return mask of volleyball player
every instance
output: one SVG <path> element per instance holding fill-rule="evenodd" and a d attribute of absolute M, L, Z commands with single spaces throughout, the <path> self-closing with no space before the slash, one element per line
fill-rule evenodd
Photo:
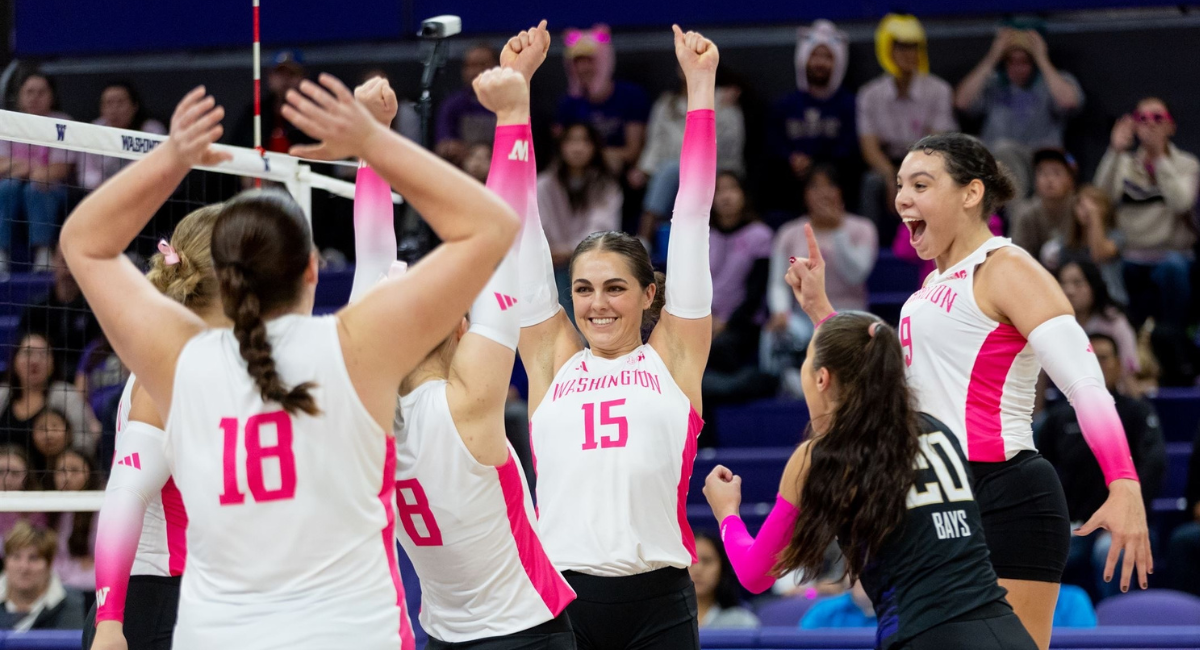
<path fill-rule="evenodd" d="M 1007 602 L 990 563 L 965 461 L 954 435 L 938 420 L 917 411 L 905 375 L 904 355 L 895 331 L 871 314 L 848 311 L 830 318 L 817 329 L 801 371 L 804 395 L 811 417 L 811 436 L 794 451 L 781 478 L 777 502 L 754 540 L 738 515 L 741 479 L 719 465 L 707 477 L 704 492 L 719 523 L 729 557 L 742 584 L 757 594 L 771 587 L 776 577 L 797 569 L 809 577 L 820 573 L 828 545 L 836 539 L 843 552 L 850 581 L 861 580 L 878 618 L 876 649 L 941 650 L 953 649 L 1034 650 L 1035 644 Z"/>
<path fill-rule="evenodd" d="M 118 406 L 114 460 L 98 522 L 95 565 L 97 588 L 96 602 L 84 629 L 84 647 L 95 650 L 130 649 L 170 649 L 178 606 L 180 580 L 185 565 L 187 516 L 179 492 L 171 478 L 163 446 L 165 436 L 161 417 L 144 389 L 130 376 Z M 232 323 L 223 312 L 210 252 L 211 232 L 222 205 L 216 204 L 195 210 L 178 223 L 170 241 L 159 242 L 159 253 L 153 257 L 147 278 L 160 292 L 193 311 L 210 327 L 230 327 Z"/>
<path fill-rule="evenodd" d="M 668 251 L 669 285 L 665 287 L 665 309 L 659 321 L 664 291 L 639 240 L 620 232 L 593 233 L 577 246 L 569 266 L 577 331 L 558 304 L 549 248 L 535 212 L 525 222 L 520 244 L 522 329 L 518 348 L 529 377 L 532 444 L 536 468 L 540 531 L 547 554 L 578 595 L 567 609 L 580 648 L 699 648 L 695 592 L 686 568 L 696 561 L 693 537 L 686 518 L 686 494 L 701 426 L 701 380 L 710 347 L 712 288 L 708 254 L 708 225 L 715 180 L 715 74 L 719 57 L 715 44 L 698 34 L 674 27 L 675 51 L 688 85 L 688 114 L 681 159 L 680 181 Z M 645 326 L 653 326 L 646 345 L 642 339 Z"/>
<path fill-rule="evenodd" d="M 993 237 L 985 220 L 1013 194 L 1012 182 L 979 140 L 961 133 L 925 137 L 911 148 L 898 173 L 897 211 L 909 228 L 911 241 L 921 258 L 936 260 L 937 268 L 903 307 L 898 332 L 919 409 L 944 422 L 956 436 L 970 463 L 992 564 L 1016 613 L 1042 650 L 1049 646 L 1054 608 L 1069 547 L 1070 527 L 1063 490 L 1053 467 L 1035 451 L 1031 424 L 1038 372 L 1042 367 L 1077 410 L 1083 435 L 1101 466 L 1111 495 L 1103 506 L 1075 534 L 1084 535 L 1105 527 L 1113 537 L 1104 577 L 1111 579 L 1122 551 L 1121 588 L 1127 590 L 1136 565 L 1142 589 L 1153 566 L 1143 501 L 1124 431 L 1087 337 L 1056 281 L 1037 261 L 1006 238 Z M 817 249 L 810 247 L 812 257 L 794 263 L 788 273 L 801 288 L 799 299 L 814 323 L 834 312 L 824 294 L 824 263 Z"/>
<path fill-rule="evenodd" d="M 487 278 L 477 270 L 495 268 L 513 240 L 519 223 L 510 209 L 464 174 L 378 124 L 337 79 L 323 74 L 320 85 L 307 81 L 289 95 L 283 116 L 321 143 L 295 150 L 309 158 L 361 157 L 407 197 L 444 241 L 406 278 L 387 281 L 332 317 L 311 318 L 318 262 L 306 218 L 291 198 L 276 192 L 249 191 L 225 203 L 212 231 L 212 254 L 224 310 L 234 328 L 209 330 L 198 316 L 158 293 L 121 253 L 194 165 L 219 165 L 227 156 L 211 146 L 220 137 L 222 110 L 197 87 L 177 107 L 168 141 L 89 195 L 66 222 L 61 239 L 65 256 L 114 348 L 136 374 L 167 424 L 166 448 L 173 476 L 188 511 L 188 566 L 182 582 L 174 648 L 412 648 L 412 638 L 401 629 L 401 594 L 394 542 L 394 441 L 390 433 L 398 384 L 459 319 Z"/>
<path fill-rule="evenodd" d="M 563 610 L 575 595 L 550 562 L 537 535 L 537 521 L 522 469 L 504 434 L 504 408 L 519 335 L 517 253 L 515 244 L 472 305 L 468 317 L 400 384 L 400 411 L 395 431 L 397 448 L 396 489 L 402 531 L 396 531 L 421 581 L 421 624 L 431 637 L 426 648 L 514 649 L 574 649 L 574 636 Z M 480 103 L 498 116 L 488 185 L 520 215 L 536 210 L 536 165 L 530 145 L 528 78 L 517 70 L 497 68 L 485 72 L 473 82 Z M 364 286 L 390 264 L 396 252 L 374 242 L 394 237 L 386 184 L 367 166 L 358 175 L 355 198 L 379 197 L 356 210 L 356 254 L 366 264 L 356 267 L 355 286 Z M 516 36 L 507 45 L 501 59 L 530 76 L 545 57 L 550 39 L 544 23 Z M 396 102 L 386 80 L 370 81 L 358 96 L 382 124 L 390 123 Z M 522 149 L 529 154 L 509 156 Z"/>

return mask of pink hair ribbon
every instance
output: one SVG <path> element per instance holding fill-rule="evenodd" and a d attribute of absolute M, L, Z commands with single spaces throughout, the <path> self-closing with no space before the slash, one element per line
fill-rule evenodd
<path fill-rule="evenodd" d="M 163 256 L 165 266 L 171 266 L 180 263 L 180 258 L 174 247 L 165 239 L 161 239 L 156 247 Z"/>

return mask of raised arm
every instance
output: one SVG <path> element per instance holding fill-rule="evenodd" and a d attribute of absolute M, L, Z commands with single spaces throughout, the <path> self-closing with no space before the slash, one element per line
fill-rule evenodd
<path fill-rule="evenodd" d="M 139 460 L 133 465 L 113 464 L 102 507 L 99 513 L 95 546 L 95 566 L 97 593 L 105 596 L 97 598 L 96 628 L 97 632 L 93 649 L 124 648 L 123 623 L 128 585 L 148 505 L 159 495 L 171 476 L 163 445 L 165 436 L 148 395 L 140 388 L 140 381 L 135 388 L 129 424 L 117 436 L 115 458 L 135 457 Z M 144 422 L 133 419 L 139 417 L 155 422 Z"/>
<path fill-rule="evenodd" d="M 956 109 L 966 113 L 974 112 L 988 80 L 995 71 L 997 65 L 1003 57 L 1005 52 L 1012 46 L 1016 32 L 1010 28 L 1000 28 L 997 33 L 986 55 L 959 84 L 954 95 L 954 105 Z"/>
<path fill-rule="evenodd" d="M 61 230 L 60 245 L 67 263 L 116 353 L 137 376 L 152 398 L 164 410 L 171 402 L 175 363 L 184 344 L 204 327 L 203 321 L 185 307 L 158 292 L 123 253 L 194 165 L 215 165 L 229 157 L 210 148 L 221 136 L 224 111 L 200 86 L 184 97 L 172 117 L 170 135 L 165 143 L 97 188 L 76 208 Z"/>
<path fill-rule="evenodd" d="M 519 310 L 519 238 L 510 249 L 482 292 L 476 298 L 469 313 L 470 329 L 462 339 L 451 364 L 447 396 L 453 419 L 465 444 L 479 462 L 494 466 L 504 464 L 508 458 L 507 440 L 503 423 L 503 413 L 521 328 Z M 531 151 L 532 135 L 530 125 L 528 86 L 519 94 L 504 93 L 493 96 L 492 79 L 484 77 L 475 85 L 481 103 L 495 111 L 497 118 L 492 160 L 486 186 L 499 196 L 523 219 L 536 209 L 536 163 Z M 543 60 L 549 36 L 543 24 L 522 32 L 506 44 L 506 52 L 519 48 L 529 58 Z"/>
<path fill-rule="evenodd" d="M 355 267 L 350 302 L 356 302 L 381 280 L 386 278 L 392 265 L 396 261 L 397 243 L 394 226 L 394 217 L 390 186 L 368 165 L 361 163 L 357 173 L 354 203 Z M 355 89 L 355 98 L 366 106 L 376 120 L 389 128 L 395 116 L 398 106 L 395 94 L 386 79 L 377 77 L 369 80 Z"/>
<path fill-rule="evenodd" d="M 696 32 L 684 32 L 675 24 L 674 31 L 676 55 L 685 76 L 688 95 L 688 111 L 680 162 L 680 181 L 671 223 L 671 235 L 668 246 L 665 306 L 660 320 L 648 341 L 661 356 L 675 379 L 697 410 L 701 410 L 700 383 L 706 365 L 712 338 L 711 309 L 713 288 L 709 259 L 709 223 L 716 176 L 715 78 L 720 56 L 716 45 Z"/>
<path fill-rule="evenodd" d="M 495 269 L 512 243 L 518 224 L 516 215 L 486 188 L 436 156 L 380 125 L 340 81 L 323 73 L 320 86 L 307 80 L 296 90 L 289 91 L 283 117 L 321 143 L 293 148 L 293 154 L 328 160 L 357 155 L 403 195 L 428 223 L 443 242 L 403 277 L 386 281 L 338 313 L 343 355 L 353 384 L 366 406 L 386 430 L 393 420 L 396 390 L 402 379 L 454 328 L 488 278 L 480 269 Z M 524 85 L 519 76 L 509 84 Z"/>
<path fill-rule="evenodd" d="M 532 199 L 522 224 L 520 235 L 518 262 L 520 279 L 518 299 L 521 331 L 517 347 L 529 381 L 529 412 L 534 413 L 548 389 L 558 368 L 584 346 L 581 337 L 560 305 L 555 280 L 552 254 L 542 226 L 536 200 Z M 509 40 L 501 54 L 501 67 L 518 71 L 528 81 L 544 59 L 549 46 L 549 37 L 543 20 L 538 27 L 525 33 L 528 39 L 520 36 Z M 532 139 L 527 146 L 530 166 L 526 173 L 534 174 Z M 520 157 L 520 149 L 514 149 L 510 154 Z"/>
<path fill-rule="evenodd" d="M 1077 111 L 1082 107 L 1083 97 L 1080 89 L 1077 84 L 1058 70 L 1052 63 L 1048 55 L 1048 48 L 1041 34 L 1034 30 L 1025 30 L 1025 41 L 1031 52 L 1033 58 L 1046 84 L 1058 113 L 1072 113 Z"/>
<path fill-rule="evenodd" d="M 722 539 L 734 571 L 740 583 L 753 593 L 759 594 L 770 588 L 776 579 L 774 568 L 780 554 L 791 541 L 799 514 L 800 497 L 810 460 L 810 442 L 804 442 L 792 455 L 781 478 L 779 492 L 774 506 L 764 522 L 757 537 L 751 536 L 739 514 L 741 497 L 741 478 L 723 466 L 717 465 L 706 479 L 703 492 L 719 524 Z"/>

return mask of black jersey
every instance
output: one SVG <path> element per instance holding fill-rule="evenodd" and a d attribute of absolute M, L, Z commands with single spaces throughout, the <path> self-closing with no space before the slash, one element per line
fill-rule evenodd
<path fill-rule="evenodd" d="M 979 509 L 973 498 L 968 465 L 955 436 L 937 419 L 921 413 L 922 434 L 917 462 L 917 481 L 909 490 L 907 500 L 908 514 L 901 527 L 891 533 L 878 554 L 865 565 L 860 579 L 875 608 L 878 624 L 876 647 L 885 650 L 937 625 L 990 603 L 1003 600 L 1005 591 L 998 586 L 983 533 Z"/>

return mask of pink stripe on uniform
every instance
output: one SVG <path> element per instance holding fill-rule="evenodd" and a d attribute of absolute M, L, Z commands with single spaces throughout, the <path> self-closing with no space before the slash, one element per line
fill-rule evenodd
<path fill-rule="evenodd" d="M 551 614 L 557 617 L 576 596 L 551 563 L 529 521 L 525 508 L 525 485 L 511 451 L 505 464 L 496 468 L 502 492 L 504 496 L 508 520 L 523 569 Z"/>
<path fill-rule="evenodd" d="M 1001 324 L 986 337 L 977 355 L 968 385 L 965 416 L 967 441 L 967 453 L 969 461 L 992 462 L 1004 462 L 1006 458 L 1002 434 L 1001 405 L 1004 385 L 1010 370 L 1017 356 L 1027 345 L 1027 341 L 1013 325 Z"/>
<path fill-rule="evenodd" d="M 171 576 L 181 576 L 185 569 L 187 553 L 186 531 L 188 523 L 188 518 L 181 495 L 172 478 L 168 478 L 161 491 L 161 498 L 166 526 L 168 553 L 168 568 Z"/>
<path fill-rule="evenodd" d="M 394 485 L 395 477 L 395 439 L 391 436 L 386 436 L 385 457 L 382 486 L 378 496 L 386 514 L 386 523 L 381 533 L 391 577 L 396 593 L 396 604 L 400 609 L 399 632 L 401 640 L 401 650 L 416 650 L 415 638 L 407 612 L 403 586 L 396 558 Z"/>
<path fill-rule="evenodd" d="M 705 422 L 693 406 L 690 410 L 687 435 L 681 463 L 680 478 L 677 488 L 677 514 L 681 535 L 681 542 L 690 555 L 693 564 L 698 561 L 693 533 L 687 518 L 687 496 L 690 478 L 692 474 L 697 451 L 697 440 Z"/>

